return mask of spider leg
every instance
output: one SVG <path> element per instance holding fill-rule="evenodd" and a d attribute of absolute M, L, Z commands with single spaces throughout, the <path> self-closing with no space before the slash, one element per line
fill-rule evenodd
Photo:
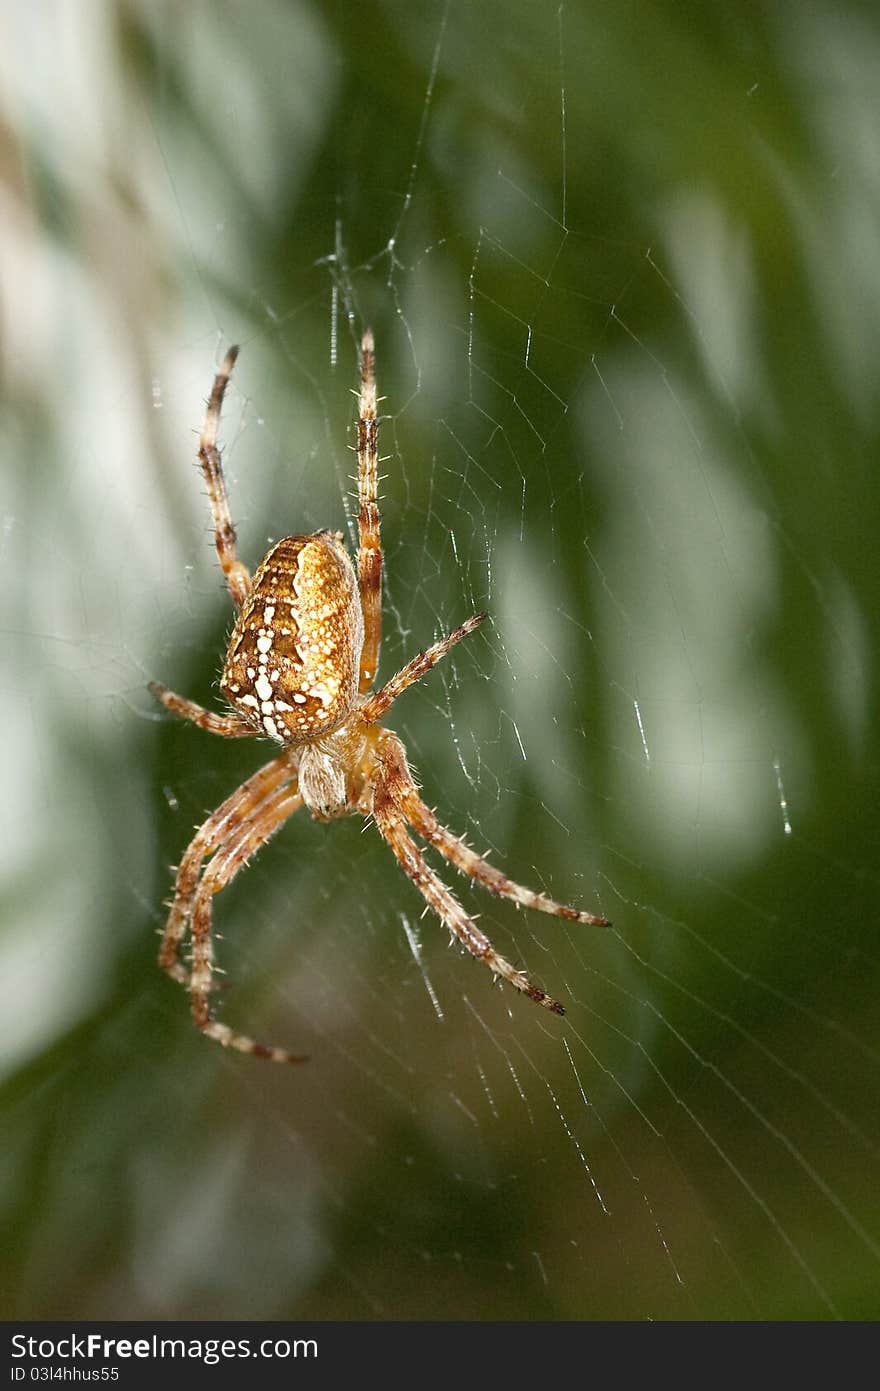
<path fill-rule="evenodd" d="M 184 984 L 189 984 L 189 973 L 179 961 L 179 950 L 189 919 L 203 860 L 233 839 L 244 821 L 263 800 L 280 785 L 290 781 L 295 771 L 286 752 L 274 759 L 246 781 L 211 814 L 199 829 L 183 856 L 177 871 L 174 898 L 163 934 L 158 964 L 173 978 Z"/>
<path fill-rule="evenodd" d="M 248 860 L 303 803 L 301 795 L 292 787 L 281 787 L 268 797 L 239 828 L 236 836 L 219 849 L 204 872 L 195 894 L 192 912 L 192 969 L 190 979 L 192 1017 L 197 1029 L 221 1044 L 241 1052 L 279 1062 L 295 1063 L 307 1061 L 307 1057 L 262 1044 L 211 1018 L 210 995 L 213 980 L 212 897 L 226 886 Z"/>
<path fill-rule="evenodd" d="M 565 1014 L 563 1006 L 530 981 L 528 977 L 495 951 L 491 943 L 440 878 L 427 864 L 420 850 L 407 832 L 405 820 L 390 786 L 386 785 L 381 763 L 374 794 L 373 813 L 377 827 L 405 872 L 419 890 L 428 904 L 472 955 L 481 960 L 494 972 L 537 1003 L 557 1014 Z"/>
<path fill-rule="evenodd" d="M 216 441 L 222 405 L 228 382 L 238 354 L 238 347 L 231 345 L 214 380 L 200 437 L 198 455 L 207 487 L 213 517 L 217 554 L 234 604 L 240 610 L 251 591 L 251 576 L 245 565 L 237 559 L 236 534 L 232 524 L 219 450 Z"/>
<path fill-rule="evenodd" d="M 408 766 L 403 745 L 397 737 L 389 734 L 382 742 L 382 757 L 386 767 L 391 769 L 395 801 L 414 830 L 459 870 L 496 895 L 509 899 L 521 906 L 570 920 L 597 926 L 611 926 L 606 918 L 556 902 L 548 896 L 530 889 L 512 880 L 474 851 L 460 838 L 443 826 L 421 798 Z"/>
<path fill-rule="evenodd" d="M 380 536 L 380 520 L 377 497 L 378 481 L 378 432 L 374 345 L 372 331 L 368 329 L 363 334 L 362 343 L 357 454 L 358 458 L 359 534 L 358 573 L 361 607 L 363 612 L 365 635 L 360 661 L 359 690 L 361 695 L 369 691 L 376 676 L 381 639 L 382 619 L 381 609 L 382 555 Z"/>
<path fill-rule="evenodd" d="M 172 714 L 189 721 L 203 729 L 214 734 L 229 738 L 256 737 L 261 733 L 246 721 L 233 714 L 219 714 L 208 710 L 194 702 L 172 691 L 161 683 L 153 681 L 148 683 L 148 689 Z"/>
<path fill-rule="evenodd" d="M 484 611 L 473 615 L 457 628 L 411 660 L 382 688 L 366 699 L 359 712 L 361 719 L 368 725 L 381 720 L 395 700 L 411 685 L 425 676 L 429 670 L 439 662 L 451 648 L 477 628 L 488 616 Z"/>

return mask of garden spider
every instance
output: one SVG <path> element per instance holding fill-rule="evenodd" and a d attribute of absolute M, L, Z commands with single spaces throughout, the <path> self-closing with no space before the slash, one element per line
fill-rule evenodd
<path fill-rule="evenodd" d="M 281 752 L 240 786 L 201 826 L 180 861 L 159 957 L 161 968 L 189 989 L 193 1022 L 206 1036 L 240 1051 L 279 1062 L 304 1062 L 304 1056 L 256 1042 L 213 1018 L 209 1000 L 213 984 L 212 899 L 296 810 L 305 805 L 318 821 L 358 813 L 373 820 L 402 868 L 453 935 L 497 975 L 547 1009 L 562 1015 L 564 1008 L 502 957 L 430 866 L 409 833 L 408 826 L 463 873 L 492 892 L 522 905 L 577 922 L 607 926 L 605 918 L 561 904 L 512 881 L 440 824 L 420 797 L 400 738 L 379 724 L 393 702 L 488 616 L 479 612 L 414 658 L 378 691 L 372 692 L 380 648 L 382 556 L 377 498 L 378 429 L 373 336 L 368 329 L 362 339 L 358 434 L 359 543 L 357 577 L 338 531 L 283 538 L 270 549 L 253 578 L 238 557 L 216 438 L 223 398 L 239 349 L 231 346 L 214 380 L 197 451 L 211 503 L 218 556 L 237 614 L 219 687 L 235 713 L 216 714 L 154 682 L 149 689 L 169 711 L 214 734 L 229 738 L 268 736 L 281 745 Z M 180 950 L 187 928 L 191 938 L 191 970 L 180 963 Z"/>

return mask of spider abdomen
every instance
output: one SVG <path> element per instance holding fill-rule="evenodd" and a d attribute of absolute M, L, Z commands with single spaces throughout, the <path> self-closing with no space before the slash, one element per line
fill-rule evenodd
<path fill-rule="evenodd" d="M 220 687 L 225 698 L 251 725 L 283 743 L 300 743 L 324 736 L 340 726 L 357 701 L 360 653 L 365 635 L 356 575 L 339 533 L 324 531 L 305 536 L 283 538 L 270 550 L 256 572 L 250 594 L 240 612 L 231 637 Z"/>

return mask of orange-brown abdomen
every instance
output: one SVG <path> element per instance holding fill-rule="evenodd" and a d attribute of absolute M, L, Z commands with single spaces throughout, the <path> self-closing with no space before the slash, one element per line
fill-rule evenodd
<path fill-rule="evenodd" d="M 249 723 L 281 742 L 294 744 L 321 737 L 339 727 L 357 701 L 359 660 L 364 638 L 363 620 L 355 571 L 338 534 L 325 531 L 306 536 L 284 538 L 270 550 L 254 576 L 252 591 L 240 613 L 233 632 L 220 685 L 224 696 Z"/>

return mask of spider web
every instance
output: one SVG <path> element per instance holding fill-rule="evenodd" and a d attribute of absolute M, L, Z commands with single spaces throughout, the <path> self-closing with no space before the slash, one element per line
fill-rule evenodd
<path fill-rule="evenodd" d="M 858 477 L 875 383 L 852 333 L 878 313 L 867 250 L 834 255 L 877 182 L 848 140 L 877 101 L 866 75 L 879 35 L 816 21 L 815 44 L 833 45 L 846 78 L 823 86 L 811 150 L 782 157 L 791 111 L 759 96 L 782 68 L 805 105 L 818 90 L 801 16 L 749 51 L 712 23 L 636 33 L 627 7 L 510 11 L 499 51 L 491 14 L 454 6 L 369 12 L 380 36 L 343 35 L 305 8 L 266 5 L 247 33 L 234 8 L 188 13 L 173 36 L 148 6 L 131 5 L 118 34 L 97 19 L 62 25 L 65 72 L 55 114 L 19 71 L 15 120 L 34 142 L 39 236 L 14 218 L 13 266 L 33 255 L 46 303 L 30 310 L 6 450 L 52 464 L 18 472 L 3 526 L 7 570 L 23 576 L 6 619 L 9 691 L 24 652 L 27 701 L 13 706 L 5 846 L 16 918 L 5 965 L 16 1311 L 32 1317 L 707 1318 L 875 1316 L 880 1243 L 870 1185 L 877 1157 L 876 887 L 867 810 L 876 769 L 867 699 L 869 576 L 858 565 L 859 505 L 840 494 L 841 457 Z M 448 942 L 371 828 L 295 819 L 216 902 L 224 1019 L 313 1058 L 295 1073 L 230 1056 L 189 1033 L 185 1000 L 150 964 L 169 872 L 199 819 L 257 766 L 269 746 L 228 744 L 158 718 L 142 688 L 151 676 L 209 704 L 229 619 L 189 442 L 223 345 L 243 343 L 220 430 L 241 555 L 252 565 L 279 535 L 340 526 L 355 538 L 351 474 L 357 341 L 374 324 L 383 408 L 384 676 L 479 607 L 492 621 L 401 700 L 391 716 L 437 815 L 516 879 L 614 919 L 606 932 L 515 911 L 438 866 L 500 950 L 567 1005 L 561 1021 L 515 997 Z M 146 261 L 98 250 L 98 274 L 50 218 L 69 231 L 114 167 L 139 201 L 111 200 L 100 216 L 121 246 L 150 228 Z M 702 87 L 723 69 L 711 139 L 728 138 L 737 178 L 716 181 L 711 156 L 681 154 Z M 365 91 L 353 54 L 393 43 L 400 86 L 386 62 Z M 663 58 L 680 77 L 681 111 L 666 103 L 653 67 Z M 128 115 L 125 144 L 97 115 L 100 100 Z M 295 52 L 309 82 L 290 83 L 276 55 Z M 644 106 L 625 80 L 624 53 L 645 82 Z M 68 343 L 49 331 L 63 287 Z M 47 425 L 25 407 L 46 381 Z M 815 367 L 819 335 L 837 365 Z M 71 209 L 56 208 L 62 168 Z M 21 17 L 21 45 L 40 45 Z"/>

